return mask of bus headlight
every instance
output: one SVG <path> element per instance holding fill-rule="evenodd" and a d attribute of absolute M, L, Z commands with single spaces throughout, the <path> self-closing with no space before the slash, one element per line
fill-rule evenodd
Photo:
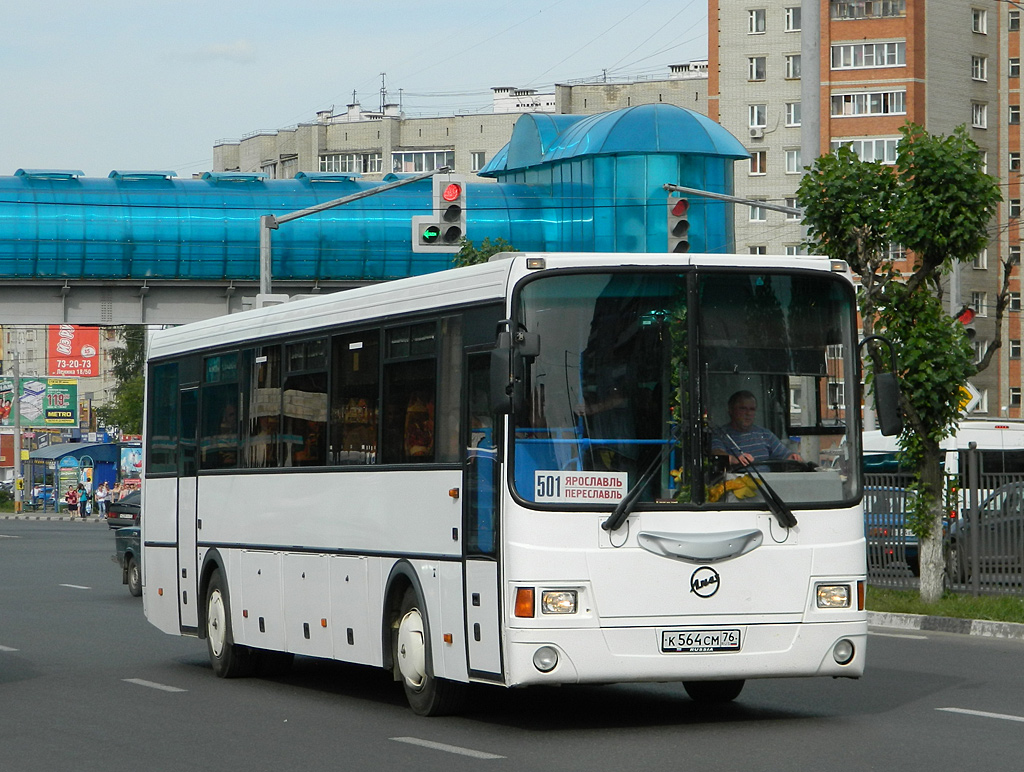
<path fill-rule="evenodd" d="M 574 614 L 577 610 L 577 595 L 576 591 L 570 590 L 544 590 L 541 596 L 541 611 L 545 614 Z"/>
<path fill-rule="evenodd" d="M 851 596 L 850 585 L 818 585 L 816 589 L 816 604 L 818 608 L 850 608 L 851 604 Z"/>

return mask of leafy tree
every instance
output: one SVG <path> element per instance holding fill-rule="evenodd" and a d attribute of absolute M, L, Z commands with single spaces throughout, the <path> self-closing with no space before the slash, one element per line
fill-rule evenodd
<path fill-rule="evenodd" d="M 880 332 L 891 338 L 896 348 L 905 425 L 900 441 L 904 460 L 915 472 L 911 498 L 913 509 L 906 524 L 920 537 L 922 601 L 937 602 L 943 591 L 942 523 L 944 486 L 942 478 L 940 441 L 951 434 L 959 417 L 959 387 L 978 370 L 962 325 L 943 309 L 940 279 L 958 262 L 971 261 L 987 245 L 989 224 L 1001 199 L 997 181 L 982 170 L 982 154 L 962 125 L 947 137 L 928 134 L 921 126 L 909 124 L 902 128 L 895 169 L 861 160 L 846 146 L 817 160 L 802 180 L 797 194 L 808 230 L 808 244 L 813 252 L 845 260 L 860 277 L 859 302 L 865 334 Z M 1008 300 L 1012 262 L 1003 264 L 1003 285 L 997 301 L 996 334 L 979 366 L 986 367 L 1001 342 L 1002 315 Z M 899 243 L 907 249 L 911 272 L 906 276 L 889 257 L 888 244 Z M 869 373 L 886 370 L 887 359 L 871 351 Z"/>
<path fill-rule="evenodd" d="M 472 265 L 486 262 L 494 254 L 502 252 L 512 252 L 519 251 L 499 236 L 493 243 L 486 237 L 481 243 L 479 249 L 475 247 L 473 241 L 463 240 L 461 250 L 455 255 L 453 262 L 456 267 Z"/>
<path fill-rule="evenodd" d="M 125 434 L 141 434 L 143 420 L 145 347 L 145 327 L 140 325 L 126 325 L 118 328 L 117 337 L 124 345 L 111 351 L 112 371 L 118 383 L 113 390 L 113 400 L 106 405 L 97 408 L 97 413 L 107 426 L 118 426 Z"/>

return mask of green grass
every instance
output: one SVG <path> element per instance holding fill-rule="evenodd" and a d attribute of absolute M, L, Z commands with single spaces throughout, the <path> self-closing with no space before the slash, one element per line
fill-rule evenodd
<path fill-rule="evenodd" d="M 976 619 L 1003 622 L 1024 623 L 1024 595 L 984 595 L 976 597 L 969 594 L 948 592 L 935 604 L 925 604 L 921 600 L 918 592 L 914 590 L 904 591 L 868 586 L 865 602 L 869 611 L 918 614 L 969 619 Z"/>

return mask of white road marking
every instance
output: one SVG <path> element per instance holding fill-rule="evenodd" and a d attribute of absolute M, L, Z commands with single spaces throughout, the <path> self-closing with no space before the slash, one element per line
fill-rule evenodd
<path fill-rule="evenodd" d="M 480 759 L 501 759 L 506 757 L 489 753 L 431 741 L 412 737 L 392 737 L 391 740 L 424 747 L 437 750 L 462 755 Z"/>
<path fill-rule="evenodd" d="M 869 629 L 869 635 L 884 637 L 919 640 L 927 640 L 928 636 L 924 635 L 910 634 L 882 633 L 873 631 Z"/>
<path fill-rule="evenodd" d="M 125 682 L 158 690 L 177 693 L 186 692 L 187 690 L 174 687 L 146 680 L 134 678 L 123 679 Z"/>
<path fill-rule="evenodd" d="M 18 651 L 18 649 L 0 645 L 0 652 L 14 652 Z"/>
<path fill-rule="evenodd" d="M 72 584 L 63 583 L 58 586 L 65 587 L 75 589 L 87 590 L 91 590 L 91 587 Z"/>
<path fill-rule="evenodd" d="M 970 715 L 981 717 L 998 719 L 1024 723 L 1024 716 L 1020 716 L 996 713 L 951 707 L 945 708 L 937 708 L 936 710 L 955 713 Z"/>
<path fill-rule="evenodd" d="M 20 536 L 12 535 L 0 534 L 0 538 L 16 539 L 21 538 Z"/>

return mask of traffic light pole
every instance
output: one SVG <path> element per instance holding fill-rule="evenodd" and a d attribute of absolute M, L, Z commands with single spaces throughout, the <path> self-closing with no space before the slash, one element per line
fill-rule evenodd
<path fill-rule="evenodd" d="M 766 201 L 749 199 L 692 188 L 671 184 L 664 184 L 662 188 L 668 192 L 676 192 L 739 204 L 758 207 L 797 216 L 803 216 L 803 209 L 770 203 Z"/>
<path fill-rule="evenodd" d="M 277 229 L 282 224 L 343 205 L 351 202 L 429 178 L 439 173 L 451 172 L 450 166 L 443 166 L 432 171 L 416 174 L 410 177 L 362 191 L 354 194 L 283 215 L 264 215 L 260 217 L 260 240 L 259 244 L 260 270 L 260 295 L 267 295 L 271 294 L 272 274 L 272 258 L 271 231 Z"/>

